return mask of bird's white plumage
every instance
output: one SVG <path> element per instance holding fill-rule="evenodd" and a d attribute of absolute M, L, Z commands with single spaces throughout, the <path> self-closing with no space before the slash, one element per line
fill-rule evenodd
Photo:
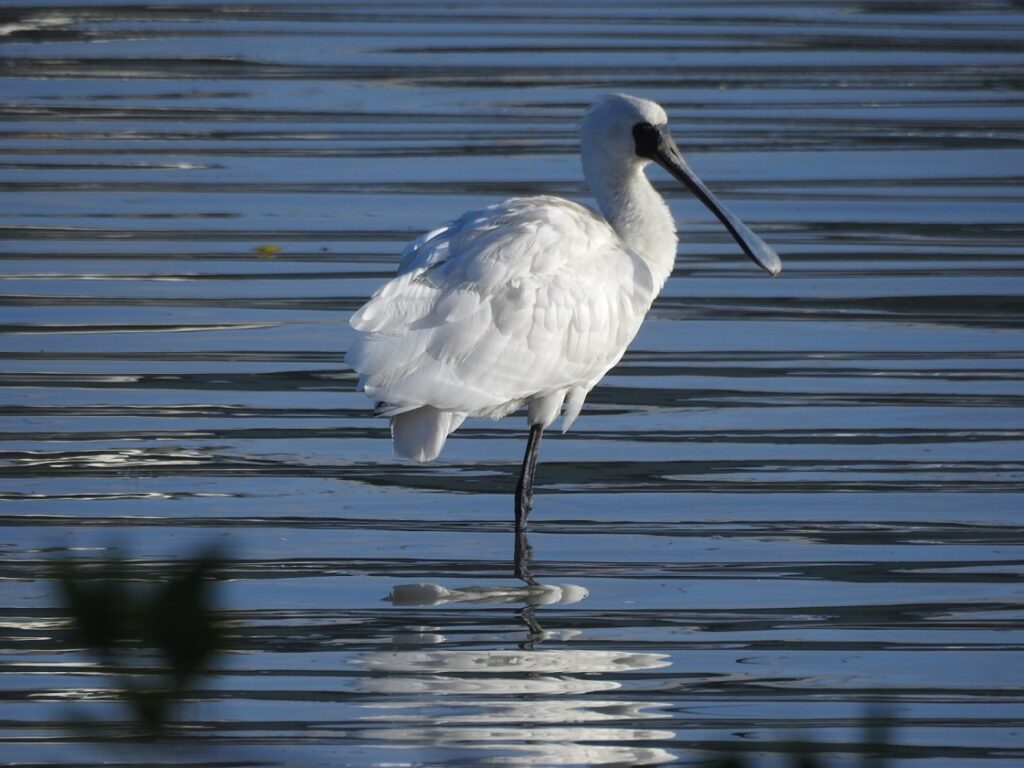
<path fill-rule="evenodd" d="M 436 457 L 447 437 L 469 415 L 498 418 L 528 404 L 530 424 L 546 427 L 563 412 L 563 431 L 573 423 L 590 389 L 620 359 L 673 267 L 677 241 L 670 210 L 643 173 L 653 159 L 682 181 L 717 214 L 749 256 L 774 275 L 782 268 L 774 252 L 726 210 L 690 171 L 667 132 L 665 111 L 653 102 L 619 94 L 606 97 L 589 110 L 581 127 L 581 156 L 584 174 L 602 215 L 576 203 L 549 196 L 517 198 L 468 214 L 417 239 L 404 250 L 398 276 L 383 286 L 350 320 L 360 334 L 345 359 L 358 372 L 360 386 L 377 404 L 378 412 L 391 418 L 396 453 L 423 461 Z"/>
<path fill-rule="evenodd" d="M 349 322 L 359 334 L 345 359 L 359 373 L 359 387 L 375 400 L 377 413 L 390 417 L 395 453 L 423 462 L 437 457 L 447 438 L 469 415 L 499 418 L 526 404 L 531 428 L 515 494 L 515 575 L 532 586 L 538 584 L 530 572 L 526 531 L 541 435 L 561 412 L 564 432 L 577 417 L 588 393 L 623 354 L 672 269 L 677 245 L 675 226 L 667 205 L 644 175 L 645 166 L 655 161 L 704 203 L 732 235 L 744 253 L 773 276 L 783 268 L 778 255 L 720 203 L 712 191 L 690 169 L 668 131 L 664 109 L 652 102 L 616 93 L 601 100 L 588 111 L 580 130 L 583 171 L 601 214 L 568 200 L 546 196 L 516 198 L 468 214 L 415 240 L 404 250 L 397 276 L 380 288 Z"/>
<path fill-rule="evenodd" d="M 530 401 L 532 421 L 550 424 L 568 396 L 565 429 L 575 418 L 586 394 L 620 357 L 639 327 L 658 287 L 647 263 L 624 244 L 607 222 L 583 206 L 555 197 L 516 198 L 466 215 L 449 225 L 424 235 L 407 248 L 397 277 L 383 286 L 351 320 L 352 327 L 364 334 L 350 350 L 346 361 L 360 374 L 360 385 L 386 415 L 394 417 L 428 406 L 433 410 L 406 418 L 406 425 L 418 433 L 412 443 L 430 443 L 422 455 L 431 456 L 443 445 L 422 422 L 429 416 L 443 421 L 439 414 L 454 413 L 460 424 L 465 415 L 501 417 Z"/>

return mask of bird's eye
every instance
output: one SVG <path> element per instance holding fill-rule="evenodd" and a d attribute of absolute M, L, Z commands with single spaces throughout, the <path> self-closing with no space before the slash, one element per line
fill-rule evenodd
<path fill-rule="evenodd" d="M 654 158 L 661 140 L 661 135 L 657 128 L 648 122 L 641 122 L 634 125 L 632 131 L 635 144 L 635 151 L 637 156 L 649 159 Z"/>

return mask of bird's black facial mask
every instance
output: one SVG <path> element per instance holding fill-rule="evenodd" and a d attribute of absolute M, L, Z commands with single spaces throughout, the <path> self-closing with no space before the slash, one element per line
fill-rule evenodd
<path fill-rule="evenodd" d="M 774 277 L 782 271 L 782 261 L 773 249 L 730 212 L 713 194 L 687 165 L 665 125 L 657 126 L 642 121 L 633 127 L 636 156 L 655 161 L 686 186 L 722 223 L 734 238 L 744 253 Z"/>

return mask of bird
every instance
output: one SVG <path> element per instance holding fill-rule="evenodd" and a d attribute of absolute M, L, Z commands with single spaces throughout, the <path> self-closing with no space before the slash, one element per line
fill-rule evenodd
<path fill-rule="evenodd" d="M 419 462 L 431 461 L 468 416 L 499 419 L 525 407 L 530 430 L 515 492 L 514 576 L 528 585 L 538 584 L 530 571 L 526 529 L 533 502 L 533 487 L 542 435 L 560 415 L 563 434 L 574 424 L 589 392 L 619 362 L 675 265 L 678 239 L 670 208 L 646 176 L 646 168 L 654 162 L 679 181 L 715 215 L 749 258 L 774 277 L 783 266 L 776 252 L 726 208 L 688 166 L 669 131 L 667 111 L 653 101 L 624 94 L 609 94 L 587 109 L 579 129 L 583 175 L 597 203 L 596 211 L 568 199 L 545 195 L 513 198 L 468 213 L 415 239 L 403 250 L 396 276 L 379 288 L 349 320 L 357 334 L 344 359 L 358 375 L 357 388 L 374 401 L 376 415 L 389 418 L 395 454 Z"/>

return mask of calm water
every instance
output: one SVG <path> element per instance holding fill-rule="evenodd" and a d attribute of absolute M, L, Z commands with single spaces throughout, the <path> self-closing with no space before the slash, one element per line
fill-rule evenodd
<path fill-rule="evenodd" d="M 124 722 L 105 667 L 75 646 L 46 575 L 54 554 L 128 552 L 142 575 L 217 541 L 232 557 L 218 596 L 231 622 L 229 649 L 175 725 L 184 742 L 146 749 L 145 762 L 173 765 L 331 765 L 699 763 L 721 748 L 747 752 L 774 766 L 791 738 L 815 740 L 831 765 L 858 765 L 866 714 L 884 712 L 899 766 L 1013 766 L 1024 760 L 1024 60 L 1024 12 L 1017 2 L 751 2 L 520 4 L 297 4 L 29 6 L 17 0 L 0 13 L 0 209 L 3 442 L 0 464 L 0 761 L 7 765 L 138 764 L 136 747 L 91 742 L 68 724 L 79 716 Z M 351 311 L 393 271 L 405 241 L 467 209 L 517 194 L 550 193 L 585 199 L 574 132 L 584 105 L 617 89 L 663 102 L 694 169 L 785 257 L 786 271 L 773 281 L 754 268 L 704 209 L 657 170 L 683 234 L 676 271 L 626 358 L 594 393 L 572 433 L 545 440 L 531 525 L 537 577 L 589 591 L 526 611 L 510 588 L 512 488 L 524 444 L 523 419 L 468 423 L 432 466 L 401 464 L 342 361 Z M 462 590 L 441 604 L 397 605 L 383 601 L 396 586 L 420 581 Z"/>

